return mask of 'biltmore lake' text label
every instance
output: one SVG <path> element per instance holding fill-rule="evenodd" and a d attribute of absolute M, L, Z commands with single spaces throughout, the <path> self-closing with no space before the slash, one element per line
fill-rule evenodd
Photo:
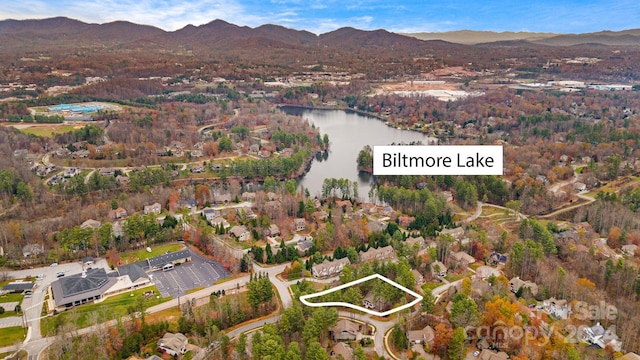
<path fill-rule="evenodd" d="M 374 160 L 373 165 L 374 175 L 503 175 L 503 147 L 491 145 L 484 146 L 441 146 L 437 145 L 429 146 L 409 146 L 400 145 L 396 146 L 374 146 L 373 156 Z"/>

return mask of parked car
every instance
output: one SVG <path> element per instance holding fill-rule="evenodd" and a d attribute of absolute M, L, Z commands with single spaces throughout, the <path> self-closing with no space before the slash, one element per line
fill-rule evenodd
<path fill-rule="evenodd" d="M 36 280 L 43 280 L 45 278 L 45 274 L 39 274 L 36 276 Z"/>
<path fill-rule="evenodd" d="M 51 264 L 50 267 L 55 267 L 59 265 L 57 264 L 59 263 L 55 262 Z"/>
<path fill-rule="evenodd" d="M 25 298 L 31 298 L 32 294 L 32 291 L 28 290 L 26 292 L 25 290 L 24 297 Z"/>
<path fill-rule="evenodd" d="M 59 272 L 55 275 L 59 278 L 65 276 L 65 273 L 63 272 Z"/>

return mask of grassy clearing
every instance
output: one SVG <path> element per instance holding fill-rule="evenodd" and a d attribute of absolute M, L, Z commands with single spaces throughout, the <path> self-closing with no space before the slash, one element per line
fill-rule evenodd
<path fill-rule="evenodd" d="M 13 345 L 17 342 L 22 342 L 26 335 L 25 329 L 20 326 L 14 327 L 0 328 L 0 346 L 9 346 Z"/>
<path fill-rule="evenodd" d="M 181 250 L 185 247 L 181 244 L 166 244 L 158 246 L 151 248 L 152 252 L 147 252 L 145 248 L 137 251 L 121 254 L 121 260 L 123 264 L 129 264 L 144 260 L 158 256 L 166 253 L 167 252 L 173 252 Z"/>
<path fill-rule="evenodd" d="M 9 302 L 13 302 L 15 301 L 21 304 L 22 301 L 24 297 L 24 295 L 20 293 L 11 293 L 4 295 L 0 296 L 0 303 Z M 8 310 L 10 309 L 6 309 L 4 310 Z"/>
<path fill-rule="evenodd" d="M 84 126 L 60 125 L 56 125 L 50 124 L 48 125 L 40 125 L 19 129 L 19 131 L 26 134 L 30 134 L 41 137 L 52 137 L 56 135 L 56 134 L 60 134 L 73 131 Z"/>
<path fill-rule="evenodd" d="M 127 314 L 130 306 L 134 305 L 138 297 L 142 297 L 144 292 L 153 290 L 156 294 L 160 294 L 156 287 L 154 286 L 140 289 L 111 297 L 100 303 L 86 304 L 64 312 L 54 316 L 42 319 L 41 326 L 43 335 L 54 335 L 56 328 L 63 324 L 71 322 L 75 324 L 78 328 L 84 328 L 95 324 L 122 317 Z M 159 298 L 154 298 L 144 301 L 144 305 L 145 309 L 172 299 L 170 297 L 157 299 Z"/>
<path fill-rule="evenodd" d="M 444 284 L 442 283 L 426 283 L 422 285 L 422 288 L 425 293 L 427 292 L 431 292 L 434 289 Z"/>

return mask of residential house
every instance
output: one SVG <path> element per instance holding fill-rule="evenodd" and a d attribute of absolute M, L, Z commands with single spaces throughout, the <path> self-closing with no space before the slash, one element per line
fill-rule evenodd
<path fill-rule="evenodd" d="M 158 203 L 157 202 L 151 205 L 145 205 L 143 209 L 144 214 L 146 215 L 152 213 L 157 215 L 161 213 L 162 209 L 162 206 Z"/>
<path fill-rule="evenodd" d="M 488 259 L 489 263 L 495 266 L 501 264 L 505 264 L 507 260 L 507 255 L 505 255 L 498 253 L 494 252 L 492 253 L 491 253 Z"/>
<path fill-rule="evenodd" d="M 254 201 L 256 197 L 256 193 L 254 192 L 243 192 L 241 195 L 242 200 L 245 201 Z"/>
<path fill-rule="evenodd" d="M 406 239 L 406 242 L 412 249 L 416 243 L 418 246 L 421 250 L 423 248 L 425 244 L 425 239 L 421 236 L 417 236 L 419 237 L 410 237 Z"/>
<path fill-rule="evenodd" d="M 174 333 L 166 332 L 162 338 L 158 340 L 157 345 L 159 350 L 168 354 L 175 357 L 186 353 L 186 345 L 188 344 L 188 340 L 186 336 L 180 333 Z"/>
<path fill-rule="evenodd" d="M 206 208 L 202 209 L 202 214 L 209 223 L 218 215 L 215 210 L 216 209 L 210 208 Z"/>
<path fill-rule="evenodd" d="M 85 229 L 90 228 L 94 230 L 99 228 L 101 226 L 101 222 L 98 221 L 93 219 L 88 219 L 80 225 L 81 230 L 82 229 Z"/>
<path fill-rule="evenodd" d="M 413 269 L 412 272 L 414 276 L 416 286 L 420 287 L 423 283 L 424 285 L 424 279 L 423 275 L 418 271 L 419 270 Z"/>
<path fill-rule="evenodd" d="M 351 321 L 347 319 L 339 319 L 336 324 L 331 330 L 331 336 L 334 341 L 351 341 L 356 339 L 359 333 L 360 326 L 358 324 Z"/>
<path fill-rule="evenodd" d="M 509 359 L 509 357 L 507 353 L 503 352 L 498 352 L 491 350 L 487 349 L 483 349 L 478 356 L 478 360 L 505 360 Z"/>
<path fill-rule="evenodd" d="M 116 219 L 121 219 L 126 217 L 127 216 L 127 212 L 126 209 L 120 207 L 114 210 L 113 211 L 113 218 Z"/>
<path fill-rule="evenodd" d="M 249 147 L 249 153 L 253 154 L 257 154 L 259 151 L 260 150 L 260 146 L 257 144 L 251 144 Z"/>
<path fill-rule="evenodd" d="M 279 227 L 275 224 L 271 224 L 268 229 L 269 235 L 273 237 L 281 234 Z"/>
<path fill-rule="evenodd" d="M 314 264 L 312 267 L 312 275 L 317 278 L 323 278 L 336 276 L 340 274 L 345 265 L 350 264 L 349 258 L 344 258 L 331 261 L 325 259 L 321 264 Z"/>
<path fill-rule="evenodd" d="M 116 175 L 115 174 L 115 169 L 113 168 L 100 168 L 99 170 L 99 174 L 102 176 L 107 177 Z"/>
<path fill-rule="evenodd" d="M 382 248 L 370 248 L 366 251 L 360 251 L 359 256 L 359 262 L 370 262 L 374 260 L 383 261 L 395 259 L 396 255 L 394 249 L 390 245 Z"/>
<path fill-rule="evenodd" d="M 117 175 L 119 176 L 116 176 L 116 182 L 121 185 L 126 185 L 129 183 L 130 179 L 128 176 L 121 175 Z"/>
<path fill-rule="evenodd" d="M 79 174 L 80 172 L 80 170 L 78 168 L 72 167 L 71 168 L 65 169 L 63 173 L 63 177 L 66 178 L 70 178 L 75 176 Z"/>
<path fill-rule="evenodd" d="M 576 191 L 580 192 L 585 191 L 587 190 L 587 186 L 585 183 L 579 182 L 575 182 L 573 186 Z"/>
<path fill-rule="evenodd" d="M 430 264 L 431 274 L 432 272 L 433 277 L 437 278 L 441 278 L 446 276 L 447 270 L 447 268 L 442 262 L 438 261 L 434 261 L 434 262 Z"/>
<path fill-rule="evenodd" d="M 352 360 L 354 359 L 353 349 L 347 344 L 343 342 L 337 342 L 331 349 L 330 356 L 331 354 L 331 359 L 335 359 Z"/>
<path fill-rule="evenodd" d="M 293 222 L 294 223 L 295 231 L 297 232 L 306 230 L 307 226 L 306 221 L 304 218 L 295 218 Z"/>
<path fill-rule="evenodd" d="M 44 246 L 41 244 L 33 243 L 35 244 L 29 244 L 25 245 L 22 249 L 22 251 L 24 258 L 35 257 L 40 255 L 44 253 Z"/>
<path fill-rule="evenodd" d="M 428 325 L 422 329 L 416 330 L 410 330 L 405 333 L 410 344 L 426 344 L 431 342 L 435 339 L 435 334 L 434 329 Z"/>
<path fill-rule="evenodd" d="M 218 194 L 213 196 L 214 203 L 219 204 L 227 204 L 233 201 L 232 197 L 230 193 L 226 193 L 224 194 Z"/>
<path fill-rule="evenodd" d="M 510 280 L 510 284 L 511 290 L 513 293 L 517 293 L 522 288 L 529 288 L 531 291 L 532 295 L 536 295 L 538 291 L 538 285 L 532 282 L 526 281 L 523 280 L 518 277 L 515 277 Z"/>
<path fill-rule="evenodd" d="M 480 267 L 476 269 L 475 276 L 476 279 L 480 280 L 484 280 L 492 276 L 492 275 L 496 277 L 500 276 L 501 275 L 500 271 L 495 268 L 488 266 L 480 266 Z"/>
<path fill-rule="evenodd" d="M 195 174 L 198 173 L 204 173 L 205 171 L 205 169 L 203 165 L 196 165 L 190 168 L 190 172 Z"/>
<path fill-rule="evenodd" d="M 296 246 L 296 250 L 302 254 L 305 254 L 308 250 L 312 248 L 314 244 L 313 243 L 311 239 L 311 237 L 305 237 L 305 238 L 298 241 Z"/>
<path fill-rule="evenodd" d="M 614 332 L 609 329 L 605 330 L 603 326 L 599 322 L 593 326 L 584 328 L 581 335 L 583 340 L 590 343 L 597 345 L 601 348 L 605 348 L 607 346 L 611 346 L 614 351 L 621 351 L 621 342 L 618 337 Z"/>
<path fill-rule="evenodd" d="M 567 301 L 568 300 L 551 298 L 550 299 L 544 300 L 542 304 L 542 310 L 548 314 L 556 318 L 563 319 L 567 319 L 571 311 L 570 307 Z"/>
<path fill-rule="evenodd" d="M 446 235 L 450 235 L 456 240 L 458 240 L 462 238 L 464 234 L 464 230 L 461 226 L 453 229 L 443 229 L 443 230 L 439 232 L 439 234 Z"/>
<path fill-rule="evenodd" d="M 218 228 L 216 227 L 222 226 L 222 228 L 226 230 L 226 229 L 230 228 L 230 223 L 224 218 L 220 216 L 218 216 L 209 221 L 209 222 L 211 225 L 212 226 Z"/>
<path fill-rule="evenodd" d="M 197 207 L 197 201 L 194 199 L 190 200 L 183 200 L 179 202 L 179 207 L 181 208 L 192 209 L 196 209 Z"/>
<path fill-rule="evenodd" d="M 376 298 L 373 293 L 373 291 L 370 291 L 365 297 L 363 300 L 363 306 L 368 309 L 374 309 L 378 311 L 381 311 L 385 309 L 391 305 L 392 304 L 384 300 L 380 297 Z"/>
<path fill-rule="evenodd" d="M 476 261 L 474 257 L 462 251 L 458 251 L 460 252 L 456 252 L 451 255 L 453 258 L 459 265 L 464 266 L 468 266 L 468 265 L 473 263 Z"/>
<path fill-rule="evenodd" d="M 238 240 L 241 241 L 246 241 L 250 239 L 251 235 L 251 234 L 247 229 L 245 226 L 240 225 L 236 225 L 230 229 L 229 233 Z"/>

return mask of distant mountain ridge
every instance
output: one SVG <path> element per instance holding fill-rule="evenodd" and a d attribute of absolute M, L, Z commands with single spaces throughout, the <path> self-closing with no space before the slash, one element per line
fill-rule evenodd
<path fill-rule="evenodd" d="M 617 32 L 606 31 L 588 34 L 563 34 L 512 32 L 497 33 L 466 30 L 446 33 L 397 34 L 383 29 L 368 31 L 346 27 L 319 35 L 307 31 L 291 29 L 278 25 L 267 24 L 254 28 L 232 24 L 222 20 L 215 20 L 200 26 L 188 25 L 178 30 L 170 32 L 151 26 L 122 21 L 99 24 L 91 24 L 63 17 L 35 20 L 0 20 L 0 53 L 35 53 L 45 51 L 71 51 L 87 49 L 100 49 L 156 51 L 188 51 L 195 54 L 244 56 L 248 58 L 258 58 L 267 56 L 284 58 L 327 48 L 336 51 L 384 51 L 392 53 L 416 54 L 434 49 L 453 48 L 475 44 L 509 46 L 568 46 L 582 44 L 594 44 L 624 46 L 640 46 L 640 29 L 636 29 Z M 278 53 L 278 48 L 286 51 Z"/>
<path fill-rule="evenodd" d="M 423 40 L 441 40 L 454 43 L 470 45 L 497 43 L 506 44 L 510 42 L 527 42 L 541 45 L 556 46 L 572 46 L 584 44 L 598 44 L 608 46 L 636 46 L 640 45 L 640 28 L 620 31 L 604 31 L 592 33 L 576 34 L 563 34 L 547 33 L 525 32 L 503 32 L 481 31 L 464 30 L 438 33 L 433 32 L 419 33 L 401 33 L 404 35 L 414 37 Z"/>

